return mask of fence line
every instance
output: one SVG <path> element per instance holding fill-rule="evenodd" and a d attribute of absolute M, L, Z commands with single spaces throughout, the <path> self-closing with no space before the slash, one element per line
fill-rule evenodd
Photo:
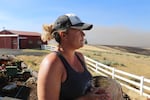
<path fill-rule="evenodd" d="M 53 51 L 56 50 L 56 46 L 48 45 L 41 45 L 41 49 Z"/>
<path fill-rule="evenodd" d="M 138 95 L 149 97 L 150 99 L 150 79 L 145 78 L 144 76 L 140 76 L 125 72 L 126 71 L 122 71 L 106 65 L 96 61 L 92 59 L 85 56 L 84 56 L 89 69 L 90 69 L 101 75 L 107 76 L 117 80 L 121 85 L 129 89 L 138 93 L 140 94 Z M 51 46 L 45 45 L 40 48 L 45 49 L 53 51 L 56 49 L 56 46 Z"/>
<path fill-rule="evenodd" d="M 139 76 L 125 72 L 111 67 L 98 62 L 92 59 L 85 56 L 85 58 L 86 62 L 90 69 L 105 76 L 110 76 L 114 79 L 115 79 L 120 82 L 120 84 L 124 86 L 129 89 L 139 93 L 142 97 L 142 95 L 148 97 L 150 97 L 150 79 L 144 78 L 144 76 Z"/>

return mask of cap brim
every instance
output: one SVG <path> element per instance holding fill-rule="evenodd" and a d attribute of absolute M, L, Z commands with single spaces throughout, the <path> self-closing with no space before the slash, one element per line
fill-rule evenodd
<path fill-rule="evenodd" d="M 83 23 L 79 23 L 81 24 L 77 24 L 70 27 L 73 28 L 83 30 L 91 30 L 93 26 L 92 24 Z"/>

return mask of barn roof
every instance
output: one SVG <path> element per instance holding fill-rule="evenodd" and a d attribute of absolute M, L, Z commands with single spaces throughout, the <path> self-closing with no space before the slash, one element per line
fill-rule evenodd
<path fill-rule="evenodd" d="M 22 31 L 12 30 L 4 30 L 0 32 L 6 32 L 6 31 L 12 34 L 18 35 L 31 36 L 41 36 L 41 34 L 37 32 Z"/>
<path fill-rule="evenodd" d="M 23 31 L 9 30 L 8 31 L 15 34 L 20 35 L 33 36 L 41 36 L 41 34 L 37 32 L 33 32 Z"/>

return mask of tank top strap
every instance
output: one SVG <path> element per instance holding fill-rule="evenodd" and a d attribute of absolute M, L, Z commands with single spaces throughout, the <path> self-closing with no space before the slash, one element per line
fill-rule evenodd
<path fill-rule="evenodd" d="M 72 70 L 72 67 L 71 69 L 70 65 L 60 52 L 56 51 L 55 51 L 57 55 L 60 59 L 64 65 L 64 67 L 68 70 Z M 82 59 L 81 61 L 81 59 L 77 53 L 76 51 L 75 54 L 77 58 L 80 62 L 84 69 L 87 70 L 86 65 L 83 61 Z"/>
<path fill-rule="evenodd" d="M 86 65 L 84 61 L 82 60 L 81 59 L 77 53 L 76 51 L 75 54 L 80 62 L 84 68 L 85 69 L 86 69 Z"/>
<path fill-rule="evenodd" d="M 56 51 L 53 52 L 56 52 L 57 56 L 59 57 L 63 64 L 66 69 L 69 69 L 70 67 L 70 65 L 63 56 L 60 52 Z"/>

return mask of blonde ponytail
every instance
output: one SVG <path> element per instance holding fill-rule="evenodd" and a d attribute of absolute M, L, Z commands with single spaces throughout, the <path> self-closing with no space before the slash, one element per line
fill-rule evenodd
<path fill-rule="evenodd" d="M 41 34 L 41 39 L 45 42 L 50 40 L 53 39 L 52 33 L 50 32 L 52 32 L 53 24 L 49 24 L 51 25 L 43 25 L 43 31 L 44 31 L 42 35 Z"/>

